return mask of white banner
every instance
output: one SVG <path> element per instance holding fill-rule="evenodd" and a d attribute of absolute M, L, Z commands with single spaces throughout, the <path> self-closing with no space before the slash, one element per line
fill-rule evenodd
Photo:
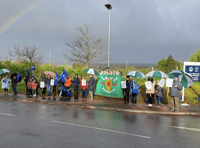
<path fill-rule="evenodd" d="M 147 90 L 152 89 L 152 85 L 150 81 L 146 81 L 145 83 L 146 89 L 149 89 Z"/>
<path fill-rule="evenodd" d="M 40 84 L 40 88 L 45 88 L 45 82 L 41 81 Z"/>
<path fill-rule="evenodd" d="M 55 80 L 53 79 L 51 79 L 50 85 L 54 85 Z"/>
<path fill-rule="evenodd" d="M 167 78 L 166 81 L 166 87 L 172 87 L 173 83 L 173 79 Z"/>
<path fill-rule="evenodd" d="M 122 88 L 126 88 L 126 81 L 121 81 L 121 84 Z"/>
<path fill-rule="evenodd" d="M 163 87 L 165 84 L 165 79 L 161 79 L 158 84 L 159 86 L 163 88 Z"/>
<path fill-rule="evenodd" d="M 86 79 L 82 79 L 82 86 L 86 86 Z"/>

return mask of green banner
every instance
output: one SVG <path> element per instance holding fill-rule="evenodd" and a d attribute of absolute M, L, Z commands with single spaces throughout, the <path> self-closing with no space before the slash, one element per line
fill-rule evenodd
<path fill-rule="evenodd" d="M 121 85 L 121 81 L 123 81 L 123 78 L 119 75 L 104 75 L 102 74 L 98 76 L 98 81 L 95 92 L 94 94 L 103 96 L 108 97 L 119 98 L 123 98 L 122 88 Z"/>

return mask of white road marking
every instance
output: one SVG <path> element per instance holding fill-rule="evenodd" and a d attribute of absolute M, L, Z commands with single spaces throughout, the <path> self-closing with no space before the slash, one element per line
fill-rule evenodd
<path fill-rule="evenodd" d="M 127 135 L 136 136 L 138 137 L 150 139 L 152 137 L 145 136 L 134 134 L 128 133 L 117 131 L 111 130 L 100 128 L 88 126 L 76 124 L 63 122 L 55 121 L 53 121 L 51 122 L 65 124 L 70 125 L 82 127 L 94 129 L 99 130 L 110 132 L 123 134 Z"/>
<path fill-rule="evenodd" d="M 168 126 L 174 128 L 175 128 L 188 130 L 200 132 L 200 129 L 196 128 L 192 128 L 184 127 L 172 126 Z"/>
<path fill-rule="evenodd" d="M 1 115 L 14 116 L 15 116 L 15 115 L 3 113 L 0 113 Z"/>

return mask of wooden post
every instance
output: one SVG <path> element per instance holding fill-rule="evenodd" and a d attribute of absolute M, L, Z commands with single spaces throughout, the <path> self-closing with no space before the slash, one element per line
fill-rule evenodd
<path fill-rule="evenodd" d="M 178 70 L 178 66 L 176 66 L 176 70 Z"/>
<path fill-rule="evenodd" d="M 154 71 L 154 68 L 152 66 L 152 71 Z"/>

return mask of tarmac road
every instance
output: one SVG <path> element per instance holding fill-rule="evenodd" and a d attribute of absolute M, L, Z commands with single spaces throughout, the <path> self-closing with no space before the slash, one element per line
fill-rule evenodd
<path fill-rule="evenodd" d="M 37 148 L 67 148 L 65 147 L 74 148 L 141 148 L 158 148 L 162 147 L 171 148 L 199 148 L 200 142 L 199 138 L 200 136 L 200 120 L 198 116 L 169 116 L 161 115 L 139 114 L 118 112 L 95 110 L 86 109 L 67 106 L 62 106 L 42 104 L 25 103 L 2 100 L 0 100 L 0 148 Z"/>

